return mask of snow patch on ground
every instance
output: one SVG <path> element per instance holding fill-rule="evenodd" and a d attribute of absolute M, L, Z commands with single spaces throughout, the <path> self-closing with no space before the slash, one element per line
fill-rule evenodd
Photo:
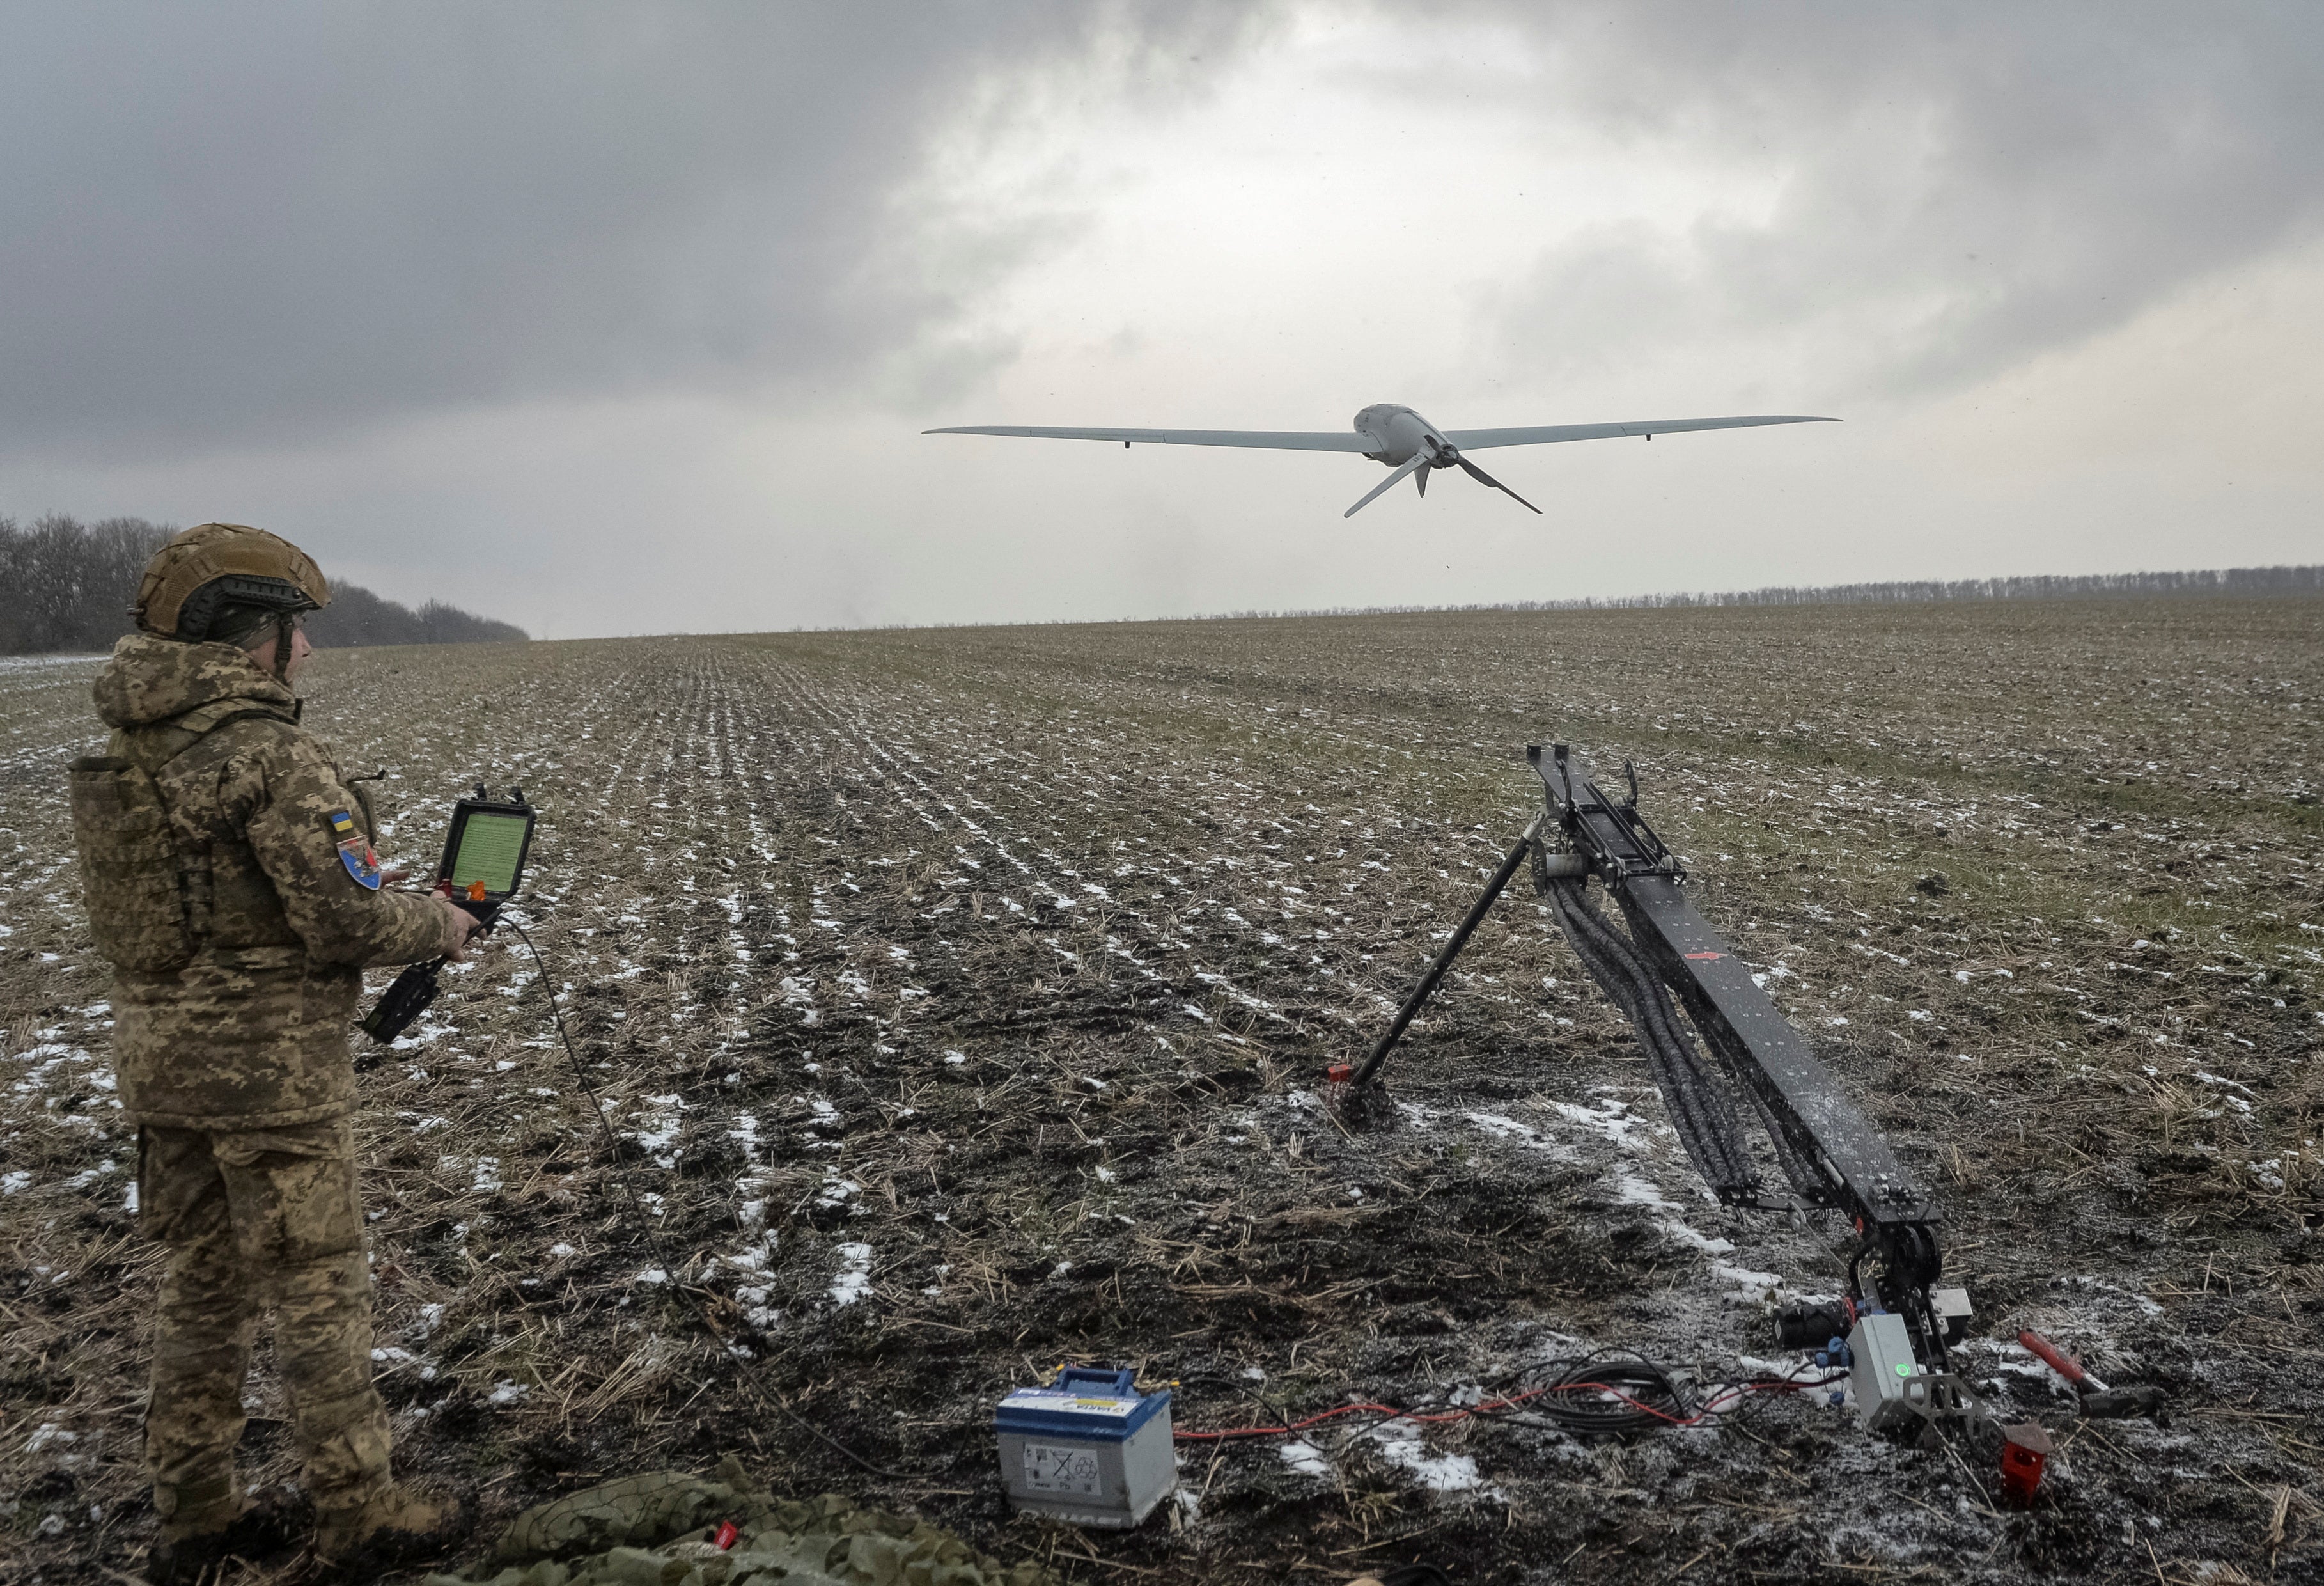
<path fill-rule="evenodd" d="M 1294 1439 L 1277 1446 L 1277 1453 L 1296 1473 L 1327 1479 L 1331 1473 L 1330 1464 L 1320 1450 L 1304 1439 Z"/>
<path fill-rule="evenodd" d="M 686 1104 L 678 1094 L 647 1097 L 635 1119 L 632 1134 L 637 1144 L 665 1171 L 674 1168 L 681 1153 L 675 1146 L 683 1127 L 682 1116 Z"/>
<path fill-rule="evenodd" d="M 850 1305 L 868 1296 L 873 1289 L 869 1273 L 872 1249 L 868 1244 L 851 1242 L 836 1247 L 842 1264 L 830 1286 L 829 1294 L 836 1306 Z"/>
<path fill-rule="evenodd" d="M 24 1453 L 31 1455 L 41 1453 L 51 1447 L 77 1442 L 78 1434 L 53 1422 L 44 1422 L 36 1428 L 24 1446 Z"/>
<path fill-rule="evenodd" d="M 1682 1220 L 1673 1218 L 1663 1220 L 1659 1226 L 1674 1238 L 1708 1255 L 1722 1256 L 1733 1253 L 1736 1247 L 1733 1242 L 1726 1238 L 1704 1235 Z"/>
<path fill-rule="evenodd" d="M 1673 1212 L 1682 1210 L 1680 1206 L 1665 1197 L 1657 1188 L 1636 1174 L 1623 1173 L 1618 1177 L 1616 1183 L 1618 1200 L 1621 1204 L 1638 1205 Z"/>
<path fill-rule="evenodd" d="M 1462 1454 L 1438 1454 L 1431 1452 L 1421 1440 L 1419 1429 L 1408 1421 L 1392 1420 L 1370 1429 L 1370 1435 L 1388 1460 L 1412 1473 L 1423 1486 L 1436 1492 L 1475 1489 L 1481 1484 L 1474 1458 Z"/>
<path fill-rule="evenodd" d="M 1717 1278 L 1738 1285 L 1738 1296 L 1749 1303 L 1763 1303 L 1783 1286 L 1783 1280 L 1779 1275 L 1738 1266 L 1724 1262 L 1713 1261 L 1712 1270 Z"/>
<path fill-rule="evenodd" d="M 1512 1140 L 1527 1149 L 1544 1152 L 1569 1161 L 1573 1155 L 1569 1148 L 1550 1139 L 1528 1126 L 1499 1113 L 1475 1111 L 1463 1114 L 1465 1121 L 1498 1139 Z"/>
<path fill-rule="evenodd" d="M 1631 1136 L 1648 1126 L 1648 1120 L 1631 1110 L 1624 1100 L 1609 1097 L 1596 1108 L 1554 1100 L 1551 1105 L 1563 1118 L 1595 1132 L 1623 1149 L 1634 1150 L 1638 1147 Z"/>
<path fill-rule="evenodd" d="M 108 658 L 103 654 L 42 654 L 0 656 L 0 672 L 102 663 Z"/>

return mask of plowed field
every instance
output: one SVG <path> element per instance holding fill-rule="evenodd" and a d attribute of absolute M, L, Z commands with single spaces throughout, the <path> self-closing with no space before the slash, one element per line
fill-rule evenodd
<path fill-rule="evenodd" d="M 383 1385 L 406 1465 L 471 1487 L 489 1519 L 604 1477 L 737 1454 L 782 1491 L 844 1490 L 1089 1580 L 1327 1581 L 1424 1559 L 1462 1581 L 2288 1579 L 2324 1567 L 2324 1266 L 2319 1266 L 2324 949 L 2324 607 L 2307 601 L 2089 602 L 1420 616 L 640 640 L 326 653 L 313 665 L 308 718 L 352 772 L 382 768 L 392 857 L 429 865 L 450 800 L 476 780 L 521 787 L 544 813 L 522 918 L 541 950 L 584 1067 L 568 1063 L 536 964 L 505 932 L 392 1051 L 357 1040 Z M 1627 1030 L 1519 883 L 1390 1066 L 1395 1126 L 1351 1136 L 1322 1102 L 1324 1063 L 1361 1053 L 1539 801 L 1521 748 L 1556 738 L 1639 774 L 1642 807 L 1690 864 L 1695 895 L 1945 1207 L 1950 1271 L 1978 1306 L 1967 1360 L 2007 1419 L 2043 1419 L 2063 1444 L 2034 1509 L 2007 1509 L 1987 1453 L 1874 1438 L 1821 1396 L 1758 1394 L 1694 1428 L 1583 1442 L 1529 1411 L 1428 1422 L 1353 1414 L 1289 1437 L 1180 1445 L 1180 1495 L 1136 1533 L 1072 1531 L 1001 1510 L 990 1418 L 1001 1395 L 1067 1360 L 1121 1362 L 1176 1388 L 1181 1431 L 1284 1424 L 1358 1400 L 1439 1414 L 1525 1390 L 1557 1360 L 1636 1349 L 1705 1387 L 1796 1365 L 1774 1347 L 1772 1305 L 1839 1289 L 1842 1230 L 1718 1209 L 1688 1171 Z M 84 660 L 0 671 L 0 1543 L 18 1576 L 98 1582 L 136 1573 L 152 1533 L 136 1443 L 155 1253 L 132 1232 L 135 1142 L 112 1097 L 106 977 L 80 920 L 61 766 L 95 742 Z M 2013 1340 L 2029 1324 L 2080 1351 L 2108 1380 L 2163 1385 L 2168 1421 L 2079 1422 L 2066 1392 Z M 280 1392 L 262 1370 L 244 1453 L 252 1481 L 292 1475 Z"/>

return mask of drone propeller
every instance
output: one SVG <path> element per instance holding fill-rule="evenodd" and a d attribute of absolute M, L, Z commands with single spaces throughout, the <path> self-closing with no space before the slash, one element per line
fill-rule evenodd
<path fill-rule="evenodd" d="M 1540 516 L 1540 510 L 1508 487 L 1491 477 L 1480 468 L 1456 453 L 1453 459 L 1461 468 L 1479 482 L 1501 491 Z"/>
<path fill-rule="evenodd" d="M 1416 469 L 1425 470 L 1431 466 L 1433 460 L 1426 452 L 1421 452 L 1391 471 L 1389 475 L 1346 511 L 1342 517 L 1350 517 Z"/>
<path fill-rule="evenodd" d="M 1457 467 L 1480 482 L 1502 492 L 1541 516 L 1541 510 L 1450 447 L 1443 450 L 1424 450 L 1391 471 L 1389 475 L 1345 512 L 1342 517 L 1351 517 L 1409 474 L 1414 475 L 1418 491 L 1425 497 L 1429 470 Z"/>

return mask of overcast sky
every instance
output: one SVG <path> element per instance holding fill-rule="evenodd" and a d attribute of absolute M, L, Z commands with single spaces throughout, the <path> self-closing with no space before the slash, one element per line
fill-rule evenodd
<path fill-rule="evenodd" d="M 1067 0 L 825 5 L 0 5 L 0 514 L 248 521 L 298 540 L 332 573 L 409 601 L 440 597 L 555 636 L 1515 599 L 1891 579 L 2324 561 L 2324 6 L 2249 5 L 1081 4 Z M 1380 473 L 1356 457 L 920 435 L 958 422 L 1336 429 L 1377 401 L 1409 403 L 1446 429 L 1762 412 L 1834 413 L 1847 423 L 1499 450 L 1484 460 L 1547 516 L 1455 477 L 1340 515 Z"/>

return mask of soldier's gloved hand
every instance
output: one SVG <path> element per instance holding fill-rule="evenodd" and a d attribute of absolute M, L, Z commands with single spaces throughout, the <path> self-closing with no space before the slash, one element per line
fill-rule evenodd
<path fill-rule="evenodd" d="M 443 955 L 453 962 L 463 961 L 467 958 L 473 937 L 482 925 L 476 917 L 449 900 L 439 896 L 435 900 L 445 915 L 445 933 L 442 950 Z"/>

